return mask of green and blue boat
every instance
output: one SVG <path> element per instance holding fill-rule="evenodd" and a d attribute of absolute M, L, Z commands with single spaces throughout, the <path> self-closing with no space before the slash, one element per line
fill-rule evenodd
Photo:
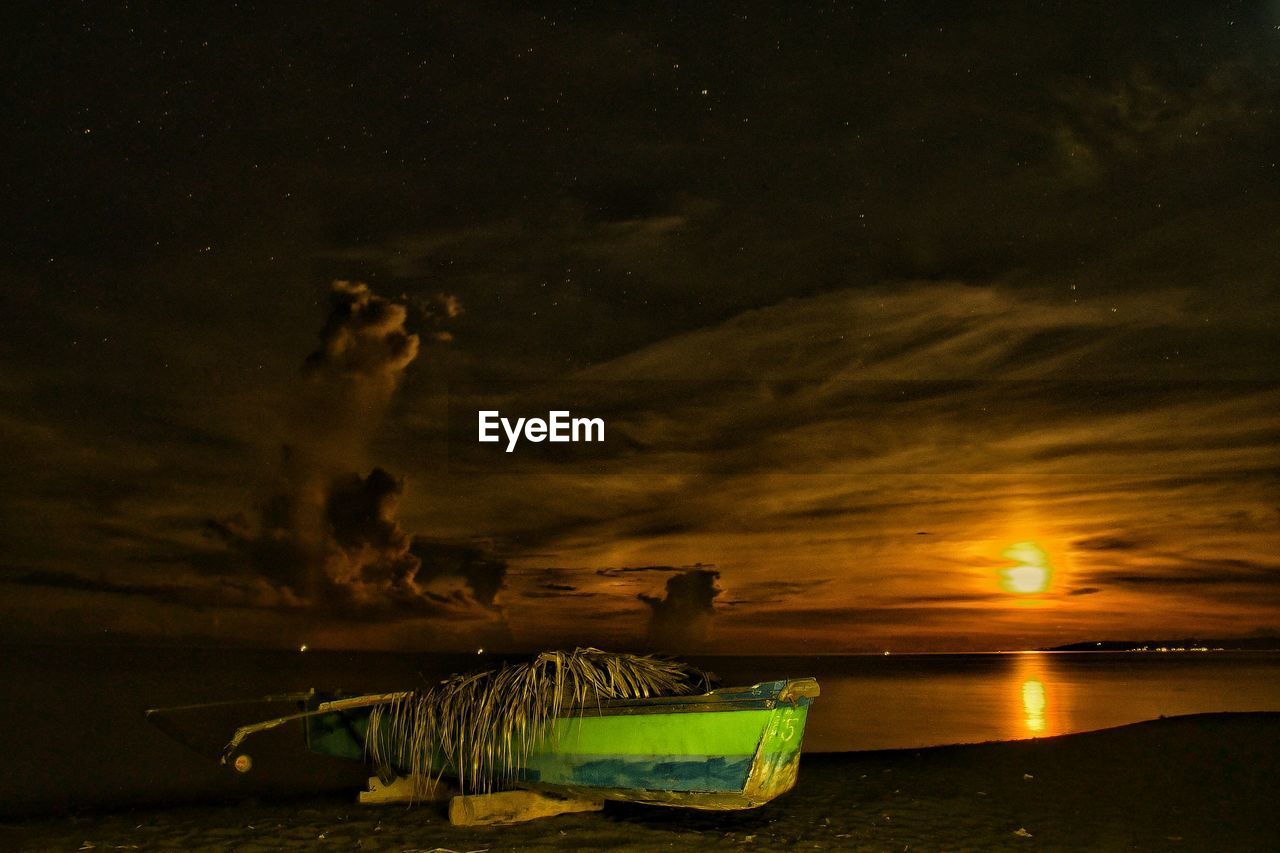
<path fill-rule="evenodd" d="M 240 727 L 222 751 L 221 761 L 246 773 L 253 763 L 241 746 L 249 735 L 296 721 L 303 724 L 307 749 L 322 755 L 373 762 L 385 783 L 396 777 L 422 781 L 450 777 L 465 795 L 521 789 L 573 800 L 613 800 L 712 810 L 750 809 L 767 803 L 795 786 L 809 709 L 820 690 L 814 678 L 783 679 L 744 687 L 705 690 L 707 676 L 681 663 L 581 648 L 572 653 L 546 652 L 529 663 L 466 676 L 454 676 L 435 687 L 417 691 L 349 696 L 311 692 L 284 697 L 297 703 L 295 713 Z M 152 719 L 170 732 L 161 710 Z"/>
<path fill-rule="evenodd" d="M 573 798 L 615 800 L 718 810 L 746 809 L 763 805 L 795 786 L 809 706 L 820 692 L 815 678 L 765 682 L 749 687 L 719 689 L 701 695 L 609 700 L 566 710 L 536 742 L 516 772 L 515 786 Z M 350 707 L 364 697 L 337 700 L 316 696 L 305 722 L 307 748 L 321 754 L 358 760 L 366 758 L 370 706 Z M 454 768 L 435 766 L 435 771 L 454 776 Z"/>

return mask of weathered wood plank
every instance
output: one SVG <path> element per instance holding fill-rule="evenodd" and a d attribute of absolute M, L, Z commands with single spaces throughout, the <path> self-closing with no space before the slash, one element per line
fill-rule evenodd
<path fill-rule="evenodd" d="M 384 785 L 377 776 L 368 778 L 368 791 L 361 791 L 358 796 L 358 803 L 371 805 L 418 802 L 441 802 L 447 800 L 455 793 L 455 789 L 445 781 L 401 776 L 388 785 Z"/>
<path fill-rule="evenodd" d="M 449 803 L 449 817 L 451 824 L 458 826 L 473 826 L 516 823 L 568 813 L 599 811 L 603 809 L 603 800 L 577 799 L 562 798 L 533 791 L 516 790 L 483 795 L 454 796 Z"/>

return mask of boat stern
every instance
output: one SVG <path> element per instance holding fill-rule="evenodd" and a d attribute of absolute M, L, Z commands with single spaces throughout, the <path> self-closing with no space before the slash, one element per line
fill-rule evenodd
<path fill-rule="evenodd" d="M 787 681 L 778 695 L 755 755 L 742 794 L 741 808 L 753 808 L 762 805 L 791 790 L 797 782 L 801 750 L 809 705 L 820 693 L 817 681 L 811 677 Z"/>

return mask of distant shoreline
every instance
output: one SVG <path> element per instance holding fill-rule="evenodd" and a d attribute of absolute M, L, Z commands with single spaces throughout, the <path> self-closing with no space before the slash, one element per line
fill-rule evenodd
<path fill-rule="evenodd" d="M 1264 636 L 1244 638 L 1188 638 L 1153 640 L 1108 640 L 1079 642 L 1039 649 L 1036 651 L 1067 652 L 1117 651 L 1122 652 L 1206 652 L 1229 651 L 1280 651 L 1280 637 Z"/>

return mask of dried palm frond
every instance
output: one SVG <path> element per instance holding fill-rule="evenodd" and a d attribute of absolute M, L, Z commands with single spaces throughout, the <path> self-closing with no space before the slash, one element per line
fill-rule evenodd
<path fill-rule="evenodd" d="M 575 714 L 602 700 L 680 695 L 700 692 L 708 688 L 708 676 L 689 665 L 652 657 L 610 653 L 589 647 L 571 652 L 545 652 L 528 662 L 470 675 L 456 675 L 431 688 L 402 694 L 371 709 L 365 747 L 381 776 L 407 773 L 420 783 L 428 783 L 445 772 L 456 774 L 459 786 L 464 793 L 483 793 L 512 786 L 535 744 L 554 735 L 554 722 L 558 717 Z"/>

